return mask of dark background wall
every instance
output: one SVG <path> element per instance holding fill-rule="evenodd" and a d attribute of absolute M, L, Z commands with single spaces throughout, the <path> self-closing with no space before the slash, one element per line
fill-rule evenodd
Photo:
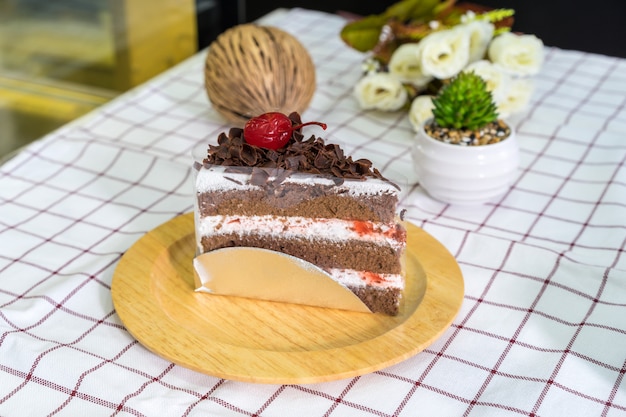
<path fill-rule="evenodd" d="M 496 8 L 512 8 L 516 10 L 514 30 L 527 33 L 533 33 L 542 39 L 546 45 L 623 57 L 626 58 L 626 0 L 602 0 L 598 1 L 568 0 L 476 0 L 475 3 Z M 304 0 L 296 1 L 264 0 L 240 0 L 244 9 L 243 18 L 247 21 L 251 21 L 279 7 L 293 8 L 298 7 L 320 10 L 329 12 L 346 11 L 362 15 L 379 13 L 396 1 L 334 0 Z"/>

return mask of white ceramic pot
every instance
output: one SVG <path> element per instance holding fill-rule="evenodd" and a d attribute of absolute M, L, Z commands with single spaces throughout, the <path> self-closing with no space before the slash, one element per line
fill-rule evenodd
<path fill-rule="evenodd" d="M 519 164 L 519 149 L 515 133 L 512 129 L 509 138 L 495 144 L 476 146 L 464 146 L 445 143 L 435 139 L 426 134 L 423 128 L 417 134 L 416 142 L 412 150 L 415 170 L 419 178 L 420 184 L 433 198 L 451 204 L 481 204 L 495 199 L 503 195 L 510 187 L 516 178 Z"/>

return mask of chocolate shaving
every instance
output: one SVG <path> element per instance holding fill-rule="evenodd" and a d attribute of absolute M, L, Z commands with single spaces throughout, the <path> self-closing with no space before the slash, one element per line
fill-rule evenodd
<path fill-rule="evenodd" d="M 275 171 L 278 171 L 274 173 L 274 182 L 277 184 L 281 184 L 288 176 L 289 178 L 290 173 L 288 170 L 280 169 Z"/>
<path fill-rule="evenodd" d="M 204 164 L 227 166 L 252 167 L 260 167 L 314 174 L 319 174 L 339 178 L 333 182 L 338 185 L 343 183 L 343 179 L 352 179 L 363 180 L 370 177 L 386 180 L 377 169 L 372 168 L 372 162 L 364 158 L 353 161 L 350 155 L 346 157 L 342 148 L 336 144 L 326 144 L 322 138 L 312 136 L 305 140 L 300 130 L 294 131 L 287 145 L 277 151 L 253 146 L 245 142 L 242 128 L 231 128 L 226 136 L 224 132 L 218 136 L 217 145 L 209 145 Z M 288 116 L 293 125 L 301 124 L 301 117 L 296 111 Z M 263 174 L 253 174 L 253 183 L 265 183 L 267 179 Z M 282 182 L 288 174 L 282 174 L 273 181 Z"/>
<path fill-rule="evenodd" d="M 265 170 L 259 169 L 253 169 L 251 174 L 250 183 L 253 185 L 260 186 L 265 185 L 269 177 L 269 173 Z"/>
<path fill-rule="evenodd" d="M 285 159 L 286 164 L 286 168 L 290 170 L 297 171 L 299 170 L 300 165 L 306 163 L 306 158 L 303 157 L 305 156 L 299 155 L 293 155 L 295 156 L 290 156 Z"/>
<path fill-rule="evenodd" d="M 244 143 L 240 149 L 241 149 L 240 154 L 240 159 L 245 162 L 246 166 L 254 166 L 257 162 L 257 154 L 251 145 Z"/>
<path fill-rule="evenodd" d="M 241 185 L 243 184 L 239 181 L 233 178 L 227 177 L 225 176 L 224 178 L 235 183 L 239 185 Z"/>
<path fill-rule="evenodd" d="M 321 170 L 330 169 L 332 166 L 334 161 L 326 155 L 323 153 L 318 153 L 316 157 L 315 156 L 314 165 L 315 167 Z"/>
<path fill-rule="evenodd" d="M 219 145 L 222 145 L 228 142 L 228 136 L 226 136 L 226 134 L 222 132 L 223 133 L 220 133 L 217 140 Z"/>

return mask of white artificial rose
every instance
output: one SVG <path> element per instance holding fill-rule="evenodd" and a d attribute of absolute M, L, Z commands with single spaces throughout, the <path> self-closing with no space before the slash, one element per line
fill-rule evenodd
<path fill-rule="evenodd" d="M 468 32 L 470 44 L 469 45 L 470 51 L 469 62 L 472 62 L 480 60 L 484 58 L 493 36 L 495 28 L 493 24 L 485 20 L 474 20 L 459 26 L 459 28 Z"/>
<path fill-rule="evenodd" d="M 468 31 L 457 28 L 434 32 L 425 37 L 419 44 L 421 49 L 421 65 L 423 73 L 439 79 L 446 79 L 456 75 L 469 63 L 469 45 L 470 43 Z"/>
<path fill-rule="evenodd" d="M 389 72 L 402 82 L 410 83 L 419 88 L 426 86 L 432 80 L 432 76 L 423 75 L 421 61 L 421 49 L 418 43 L 406 43 L 397 48 L 392 55 L 388 65 Z"/>
<path fill-rule="evenodd" d="M 407 100 L 408 94 L 402 83 L 396 78 L 388 73 L 370 73 L 360 79 L 354 87 L 354 93 L 362 109 L 375 109 L 389 111 L 397 110 L 403 106 Z"/>
<path fill-rule="evenodd" d="M 534 87 L 533 83 L 530 79 L 524 78 L 512 79 L 505 93 L 504 99 L 497 103 L 498 113 L 500 118 L 506 118 L 513 114 L 524 110 L 527 106 L 531 98 Z"/>
<path fill-rule="evenodd" d="M 506 99 L 507 90 L 511 81 L 511 77 L 503 71 L 500 67 L 495 65 L 489 61 L 485 60 L 479 60 L 468 65 L 463 71 L 466 72 L 473 72 L 484 80 L 487 86 L 487 90 L 491 92 L 495 103 L 497 104 Z"/>
<path fill-rule="evenodd" d="M 543 42 L 534 35 L 518 35 L 510 32 L 506 32 L 494 38 L 489 47 L 488 52 L 489 59 L 494 63 L 500 65 L 504 70 L 513 75 L 520 76 L 528 76 L 537 74 L 541 67 L 543 60 Z"/>
<path fill-rule="evenodd" d="M 433 111 L 434 105 L 432 101 L 432 96 L 424 95 L 420 95 L 415 98 L 411 104 L 409 112 L 409 120 L 415 131 L 418 132 L 423 125 L 425 121 L 433 117 Z"/>

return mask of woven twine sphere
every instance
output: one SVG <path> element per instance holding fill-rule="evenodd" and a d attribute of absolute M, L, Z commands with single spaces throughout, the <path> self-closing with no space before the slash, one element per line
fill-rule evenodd
<path fill-rule="evenodd" d="M 309 54 L 300 42 L 290 34 L 274 27 L 267 27 L 250 24 L 242 24 L 229 29 L 212 42 L 208 50 L 205 63 L 205 86 L 208 97 L 214 109 L 230 122 L 242 127 L 248 119 L 264 113 L 276 111 L 288 114 L 294 111 L 301 113 L 308 107 L 314 93 L 316 85 L 314 64 Z"/>

